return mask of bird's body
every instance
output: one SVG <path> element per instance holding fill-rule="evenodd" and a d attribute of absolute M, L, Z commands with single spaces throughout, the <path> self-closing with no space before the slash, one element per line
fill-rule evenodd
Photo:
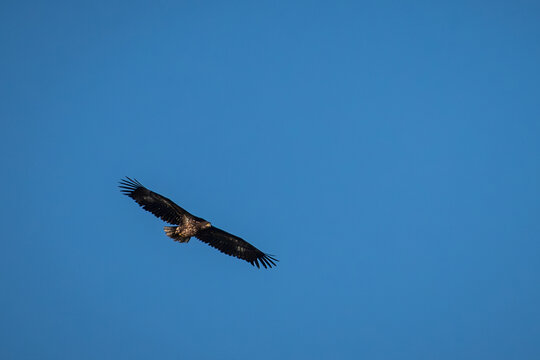
<path fill-rule="evenodd" d="M 187 243 L 191 237 L 195 237 L 226 254 L 245 260 L 258 267 L 260 262 L 265 268 L 275 266 L 276 259 L 269 255 L 262 252 L 249 243 L 238 237 L 213 226 L 210 222 L 191 214 L 170 200 L 156 193 L 149 190 L 136 180 L 129 179 L 120 181 L 120 187 L 122 192 L 136 201 L 142 207 L 156 216 L 174 226 L 165 226 L 164 230 L 167 236 L 180 243 Z"/>
<path fill-rule="evenodd" d="M 166 234 L 174 240 L 180 242 L 188 242 L 192 236 L 196 236 L 198 232 L 204 229 L 211 227 L 210 223 L 202 219 L 199 219 L 195 217 L 185 217 L 185 218 L 181 226 L 165 226 L 164 229 Z"/>

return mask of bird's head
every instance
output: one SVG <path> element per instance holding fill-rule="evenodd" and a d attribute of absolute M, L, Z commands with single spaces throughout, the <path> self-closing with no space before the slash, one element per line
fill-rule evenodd
<path fill-rule="evenodd" d="M 203 223 L 202 227 L 203 229 L 210 228 L 212 226 L 210 222 L 207 221 Z"/>

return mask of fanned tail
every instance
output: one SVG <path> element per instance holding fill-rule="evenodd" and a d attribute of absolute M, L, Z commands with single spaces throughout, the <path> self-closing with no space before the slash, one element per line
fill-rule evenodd
<path fill-rule="evenodd" d="M 175 241 L 182 243 L 187 242 L 190 240 L 190 237 L 182 237 L 176 232 L 177 226 L 164 226 L 164 230 L 167 236 L 171 238 Z"/>

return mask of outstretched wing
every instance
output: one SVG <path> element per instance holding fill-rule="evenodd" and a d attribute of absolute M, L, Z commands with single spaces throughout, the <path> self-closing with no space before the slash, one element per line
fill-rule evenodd
<path fill-rule="evenodd" d="M 265 268 L 275 266 L 278 260 L 269 255 L 262 252 L 249 243 L 238 237 L 213 226 L 199 231 L 196 236 L 200 240 L 228 255 L 230 255 L 244 260 L 259 268 L 259 261 L 263 266 Z"/>
<path fill-rule="evenodd" d="M 137 180 L 126 177 L 126 179 L 121 180 L 120 183 L 121 192 L 135 200 L 142 208 L 150 212 L 165 221 L 171 224 L 178 225 L 182 224 L 182 220 L 184 216 L 192 216 L 192 215 L 169 199 L 147 189 L 139 182 Z"/>

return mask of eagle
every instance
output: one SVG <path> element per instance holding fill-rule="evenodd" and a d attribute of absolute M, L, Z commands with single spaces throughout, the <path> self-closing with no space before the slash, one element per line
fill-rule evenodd
<path fill-rule="evenodd" d="M 228 255 L 233 256 L 246 261 L 260 269 L 260 264 L 265 268 L 272 268 L 278 260 L 271 255 L 264 253 L 246 241 L 238 237 L 216 227 L 206 220 L 193 215 L 169 199 L 144 187 L 138 180 L 127 177 L 119 182 L 120 191 L 134 200 L 145 210 L 150 212 L 157 217 L 170 224 L 176 226 L 164 226 L 164 231 L 167 236 L 180 243 L 187 243 L 192 236 Z"/>

